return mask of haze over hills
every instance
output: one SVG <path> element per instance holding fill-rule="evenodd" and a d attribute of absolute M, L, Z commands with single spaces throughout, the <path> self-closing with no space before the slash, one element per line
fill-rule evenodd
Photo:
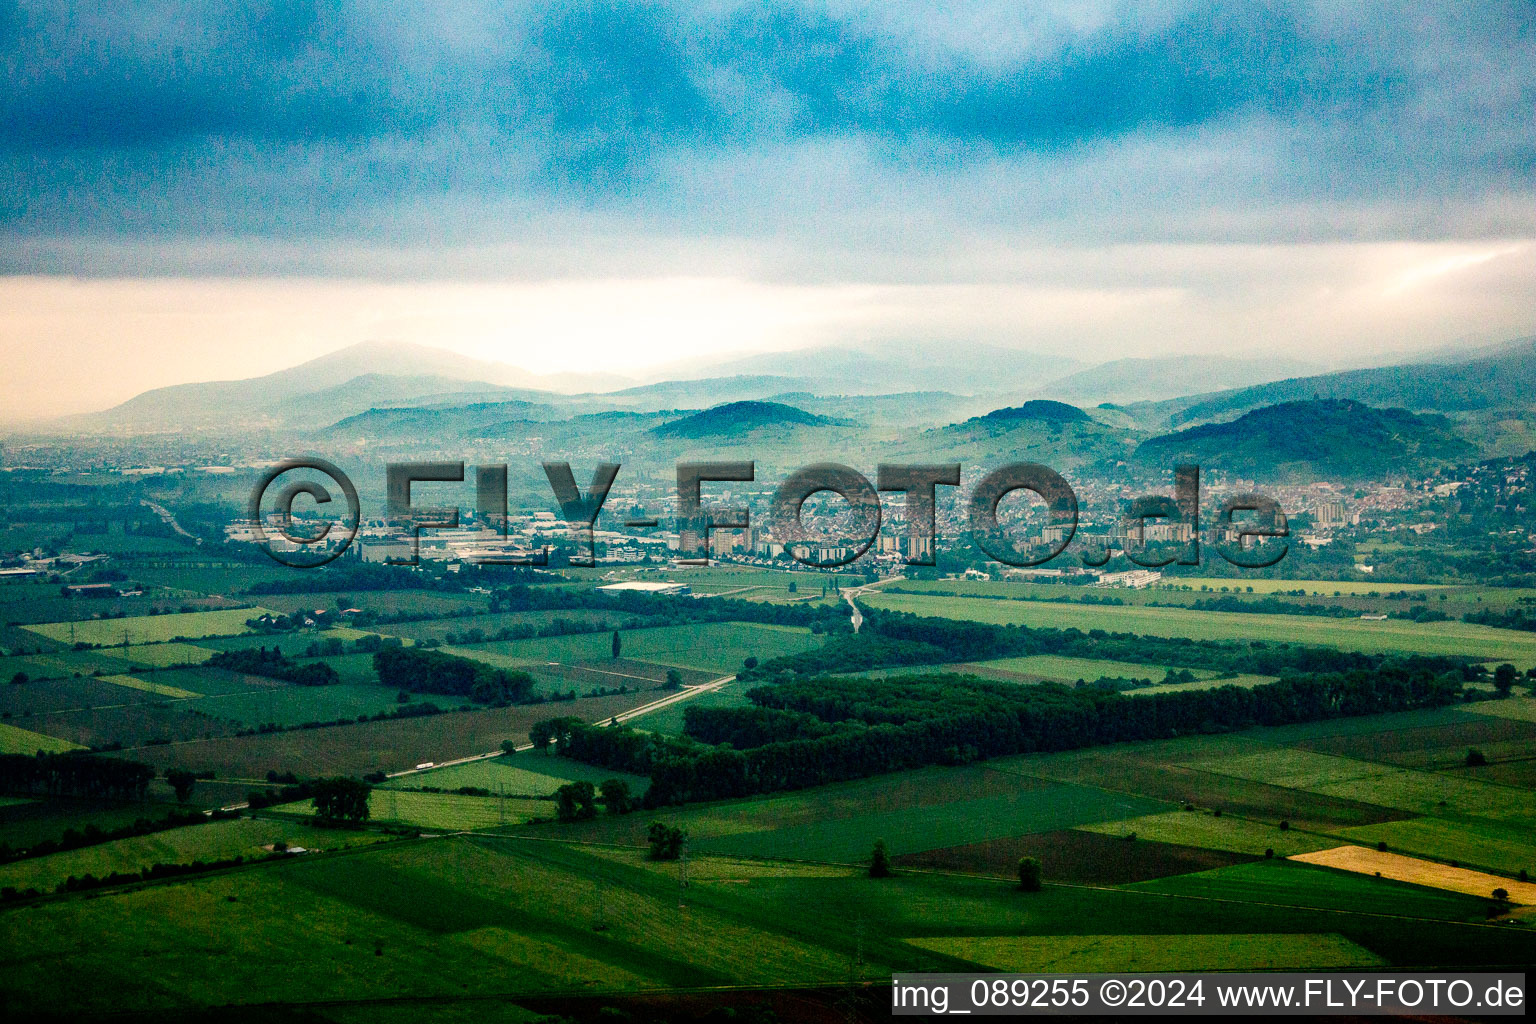
<path fill-rule="evenodd" d="M 675 379 L 748 375 L 772 375 L 805 378 L 809 388 L 823 394 L 865 395 L 909 391 L 941 391 L 971 395 L 1019 392 L 1083 367 L 1081 362 L 1070 357 L 963 342 L 885 344 L 876 349 L 842 346 L 826 346 L 737 358 L 697 367 L 682 364 L 666 368 Z"/>
<path fill-rule="evenodd" d="M 1166 402 L 1129 406 L 1126 411 L 1146 423 L 1161 421 L 1172 426 L 1224 418 L 1266 405 L 1313 399 L 1346 399 L 1377 406 L 1405 408 L 1416 411 L 1453 413 L 1529 407 L 1536 392 L 1536 339 L 1524 339 L 1500 347 L 1494 354 L 1459 362 L 1403 364 L 1281 380 L 1230 391 L 1194 395 Z"/>
<path fill-rule="evenodd" d="M 1321 373 L 1324 366 L 1287 358 L 1245 358 L 1192 355 L 1121 359 L 1097 365 L 1050 382 L 1034 393 L 1040 397 L 1081 404 L 1118 403 L 1156 401 L 1221 389 L 1245 387 L 1286 378 Z"/>
<path fill-rule="evenodd" d="M 524 399 L 546 393 L 525 388 L 529 383 L 552 389 L 556 378 L 542 378 L 512 366 L 477 360 L 444 350 L 406 343 L 370 342 L 354 345 L 287 369 L 244 380 L 189 383 L 150 390 L 103 412 L 66 417 L 51 425 L 68 432 L 137 433 L 209 429 L 315 429 L 376 405 L 418 404 L 456 393 Z M 561 375 L 561 382 L 585 381 L 590 386 L 605 386 L 624 380 L 599 376 L 588 378 Z"/>
<path fill-rule="evenodd" d="M 765 373 L 702 377 L 572 394 L 509 386 L 523 371 L 417 345 L 361 344 L 261 378 L 157 388 L 104 413 L 65 420 L 64 429 L 85 434 L 290 432 L 350 441 L 410 445 L 425 438 L 523 441 L 535 437 L 581 450 L 596 444 L 643 453 L 662 441 L 694 441 L 715 446 L 765 446 L 784 458 L 813 454 L 831 440 L 850 451 L 980 462 L 1022 457 L 1066 467 L 1125 458 L 1141 443 L 1142 463 L 1188 446 L 1203 464 L 1256 476 L 1267 463 L 1292 476 L 1305 470 L 1338 477 L 1427 466 L 1480 453 L 1518 454 L 1536 446 L 1536 339 L 1524 339 L 1457 363 L 1413 363 L 1296 377 L 1167 399 L 1095 407 L 997 390 L 1013 385 L 1007 377 L 990 378 L 991 393 L 896 390 L 899 382 L 932 369 L 932 349 L 910 345 L 893 353 L 826 349 L 736 361 L 742 370 L 776 361 L 801 374 Z M 1282 360 L 1182 357 L 1171 359 L 1126 359 L 1070 374 L 1038 393 L 1162 393 L 1180 386 L 1263 377 L 1305 364 Z M 956 382 L 977 387 L 1000 349 L 961 346 L 946 372 Z M 1186 426 L 1229 423 L 1233 429 L 1159 436 Z M 837 393 L 836 382 L 867 373 L 859 392 Z M 1015 366 L 1044 364 L 1030 353 L 1009 353 Z M 1412 418 L 1409 413 L 1447 413 L 1452 420 Z"/>

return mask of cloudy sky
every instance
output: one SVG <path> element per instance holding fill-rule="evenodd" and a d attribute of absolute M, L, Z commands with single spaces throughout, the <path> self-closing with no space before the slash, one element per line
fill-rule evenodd
<path fill-rule="evenodd" d="M 153 385 L 264 373 L 361 340 L 413 340 L 545 371 L 641 372 L 656 364 L 818 344 L 963 339 L 1096 358 L 1190 352 L 1277 353 L 1343 366 L 1429 346 L 1486 344 L 1536 332 L 1536 4 L 1492 1 L 1464 5 L 959 2 L 938 6 L 873 3 L 424 4 L 341 0 L 79 4 L 0 0 L 0 337 L 9 362 L 0 393 L 8 418 L 102 407 Z"/>

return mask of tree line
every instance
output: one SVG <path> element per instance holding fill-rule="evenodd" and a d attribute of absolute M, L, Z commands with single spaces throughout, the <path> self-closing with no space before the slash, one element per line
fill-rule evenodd
<path fill-rule="evenodd" d="M 340 681 L 339 675 L 330 664 L 323 662 L 300 663 L 284 655 L 278 647 L 269 648 L 261 647 L 217 652 L 204 663 L 208 666 L 246 674 L 263 676 L 306 686 L 319 686 L 334 685 Z"/>
<path fill-rule="evenodd" d="M 819 649 L 769 660 L 737 674 L 743 680 L 772 680 L 892 667 L 1039 655 L 1051 655 L 1208 669 L 1230 674 L 1281 675 L 1287 673 L 1371 671 L 1399 661 L 1411 671 L 1471 671 L 1471 679 L 1480 673 L 1466 657 L 1371 654 L 1282 642 L 1201 640 L 1175 637 L 1154 637 L 1125 632 L 978 623 L 879 609 L 864 609 L 865 621 L 860 633 L 837 637 Z"/>
<path fill-rule="evenodd" d="M 428 649 L 400 647 L 381 649 L 373 655 L 373 664 L 381 684 L 398 690 L 424 692 L 465 697 L 476 703 L 502 705 L 527 701 L 532 694 L 535 680 L 528 673 L 494 668 L 482 662 Z"/>
<path fill-rule="evenodd" d="M 156 773 L 150 765 L 130 760 L 83 755 L 76 753 L 54 754 L 40 752 L 36 755 L 0 754 L 0 792 L 91 798 L 124 799 L 143 799 Z"/>
<path fill-rule="evenodd" d="M 564 726 L 557 740 L 561 754 L 589 763 L 651 777 L 645 806 L 735 797 L 800 788 L 936 764 L 958 764 L 991 757 L 1279 725 L 1446 705 L 1461 699 L 1464 677 L 1458 670 L 1439 674 L 1393 661 L 1376 668 L 1294 675 L 1251 688 L 1232 686 L 1137 696 L 1048 684 L 1027 687 L 964 676 L 915 675 L 878 680 L 818 677 L 753 688 L 746 708 L 688 708 L 684 736 L 677 737 L 575 723 Z"/>

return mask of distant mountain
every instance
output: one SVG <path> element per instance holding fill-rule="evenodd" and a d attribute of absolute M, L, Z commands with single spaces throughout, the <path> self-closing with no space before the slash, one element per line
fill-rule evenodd
<path fill-rule="evenodd" d="M 1192 355 L 1151 358 L 1126 358 L 1104 363 L 1053 381 L 1033 391 L 1038 396 L 1085 404 L 1157 401 L 1195 393 L 1242 387 L 1322 372 L 1322 366 L 1288 358 L 1239 358 L 1210 355 Z"/>
<path fill-rule="evenodd" d="M 550 380 L 504 364 L 481 361 L 436 348 L 403 343 L 369 342 L 354 345 L 281 371 L 242 380 L 191 383 L 150 390 L 106 411 L 69 417 L 51 424 L 59 430 L 129 434 L 177 431 L 310 430 L 383 402 L 393 405 L 421 403 L 454 393 L 483 395 L 543 384 Z M 590 387 L 610 386 L 623 380 L 600 375 L 578 378 L 561 377 L 563 381 Z"/>
<path fill-rule="evenodd" d="M 509 423 L 541 422 L 561 417 L 564 411 L 545 404 L 517 400 L 497 402 L 484 402 L 447 406 L 413 406 L 393 408 L 374 408 L 343 419 L 325 429 L 323 435 L 341 440 L 370 440 L 416 438 L 440 439 L 494 435 Z"/>
<path fill-rule="evenodd" d="M 1026 392 L 1037 382 L 1054 379 L 1083 366 L 1073 358 L 974 343 L 956 342 L 886 343 L 874 348 L 831 346 L 749 356 L 701 366 L 669 366 L 669 375 L 711 377 L 746 375 L 770 375 L 803 378 L 805 389 L 820 394 L 866 395 L 913 391 L 943 391 L 965 395 Z"/>
<path fill-rule="evenodd" d="M 694 439 L 720 437 L 733 438 L 759 429 L 804 426 L 851 426 L 850 422 L 812 414 L 796 407 L 773 402 L 744 401 L 725 404 L 651 428 L 656 437 Z"/>
<path fill-rule="evenodd" d="M 753 375 L 734 376 L 665 381 L 603 393 L 589 393 L 572 397 L 589 406 L 636 411 L 657 411 L 675 409 L 701 409 L 725 403 L 762 400 L 785 392 L 803 390 L 812 386 L 810 381 L 794 377 Z"/>
<path fill-rule="evenodd" d="M 1315 399 L 1343 399 L 1376 406 L 1426 412 L 1457 413 L 1499 409 L 1528 409 L 1536 395 L 1536 339 L 1526 339 L 1499 348 L 1494 355 L 1453 363 L 1417 363 L 1356 370 L 1283 380 L 1231 391 L 1194 396 L 1167 403 L 1130 407 L 1125 410 L 1145 423 L 1157 418 L 1171 426 L 1225 418 L 1264 406 Z"/>
<path fill-rule="evenodd" d="M 1415 473 L 1475 456 L 1475 448 L 1455 435 L 1447 418 L 1435 415 L 1418 415 L 1399 408 L 1374 408 L 1351 400 L 1325 399 L 1284 403 L 1253 410 L 1230 422 L 1206 424 L 1144 441 L 1134 452 L 1137 462 L 1168 467 L 1180 462 L 1191 462 L 1204 468 L 1258 480 L 1285 482 L 1378 478 L 1397 473 Z"/>

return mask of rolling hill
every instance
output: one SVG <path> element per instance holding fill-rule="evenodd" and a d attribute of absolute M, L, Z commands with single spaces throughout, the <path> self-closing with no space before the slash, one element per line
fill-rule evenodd
<path fill-rule="evenodd" d="M 1128 358 L 1110 361 L 1052 381 L 1034 393 L 1041 397 L 1084 404 L 1160 401 L 1191 394 L 1248 387 L 1273 381 L 1318 373 L 1323 367 L 1298 360 L 1285 358 L 1240 358 L 1209 355 L 1191 355 L 1148 358 Z"/>
<path fill-rule="evenodd" d="M 1384 408 L 1398 408 L 1421 412 L 1459 413 L 1528 408 L 1536 391 L 1536 339 L 1525 339 L 1478 358 L 1462 362 L 1412 363 L 1287 379 L 1234 390 L 1197 395 L 1168 402 L 1128 406 L 1126 411 L 1143 422 L 1160 421 L 1172 426 L 1226 418 L 1261 407 L 1299 401 L 1326 399 L 1347 400 Z"/>
<path fill-rule="evenodd" d="M 851 422 L 813 414 L 796 407 L 774 402 L 742 401 L 717 406 L 653 428 L 650 433 L 662 438 L 698 439 L 705 438 L 736 438 L 756 430 L 809 426 L 851 426 Z"/>
<path fill-rule="evenodd" d="M 1145 465 L 1169 466 L 1190 461 L 1206 469 L 1273 483 L 1379 478 L 1396 473 L 1414 473 L 1474 456 L 1474 447 L 1454 434 L 1449 420 L 1442 416 L 1416 414 L 1400 408 L 1375 408 L 1344 398 L 1282 403 L 1251 411 L 1230 422 L 1206 424 L 1144 441 L 1135 451 L 1135 460 Z"/>

